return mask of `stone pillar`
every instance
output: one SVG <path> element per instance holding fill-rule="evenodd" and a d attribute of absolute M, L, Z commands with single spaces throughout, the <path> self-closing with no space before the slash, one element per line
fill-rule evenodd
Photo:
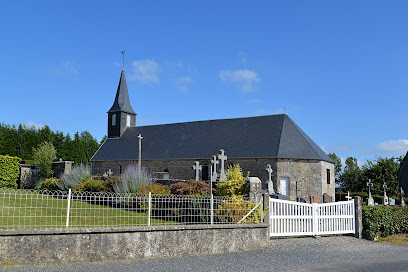
<path fill-rule="evenodd" d="M 261 180 L 257 177 L 248 177 L 249 191 L 249 193 L 250 201 L 257 204 L 258 203 L 259 203 L 262 197 L 262 184 Z"/>
<path fill-rule="evenodd" d="M 265 213 L 264 219 L 264 223 L 268 224 L 268 226 L 270 222 L 269 218 L 270 219 L 269 213 L 270 215 L 269 206 L 269 194 L 266 193 L 262 195 L 263 197 L 263 211 L 267 211 Z"/>
<path fill-rule="evenodd" d="M 360 196 L 356 196 L 354 197 L 355 211 L 355 237 L 359 239 L 362 239 L 363 237 L 362 233 L 363 231 L 362 212 L 362 200 Z"/>

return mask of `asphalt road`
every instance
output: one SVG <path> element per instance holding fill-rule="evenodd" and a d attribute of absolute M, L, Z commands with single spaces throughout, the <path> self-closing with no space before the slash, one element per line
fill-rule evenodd
<path fill-rule="evenodd" d="M 394 272 L 403 271 L 408 271 L 408 247 L 376 243 L 364 240 L 360 240 L 347 236 L 337 236 L 333 237 L 277 239 L 271 240 L 267 248 L 262 250 L 207 256 L 200 256 L 177 258 L 142 260 L 127 262 L 103 263 L 87 263 L 37 266 L 1 267 L 0 271 L 8 271 L 12 272 L 23 271 L 82 271 L 91 272 L 96 271 L 100 272 L 131 271 L 164 271 L 168 272 L 185 271 L 192 271 L 196 272 L 207 271 L 295 271 L 303 272 L 308 271 L 368 271 L 372 272 L 379 271 L 390 271 Z"/>

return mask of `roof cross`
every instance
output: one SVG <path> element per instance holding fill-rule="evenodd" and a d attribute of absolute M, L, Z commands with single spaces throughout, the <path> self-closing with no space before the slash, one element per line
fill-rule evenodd
<path fill-rule="evenodd" d="M 123 61 L 122 68 L 123 69 L 124 69 L 124 65 L 125 55 L 125 51 L 121 51 Z"/>

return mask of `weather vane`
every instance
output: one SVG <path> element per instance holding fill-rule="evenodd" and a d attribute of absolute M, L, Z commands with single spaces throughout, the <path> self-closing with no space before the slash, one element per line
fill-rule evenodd
<path fill-rule="evenodd" d="M 125 55 L 125 51 L 121 51 L 123 62 L 122 70 L 123 68 L 124 70 L 124 63 Z"/>

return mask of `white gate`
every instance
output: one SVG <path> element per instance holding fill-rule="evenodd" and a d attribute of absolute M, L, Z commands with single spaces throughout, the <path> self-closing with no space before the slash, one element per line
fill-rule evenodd
<path fill-rule="evenodd" d="M 311 235 L 338 234 L 355 233 L 355 217 L 354 200 L 331 203 L 319 204 L 315 203 L 311 204 L 289 201 L 270 198 L 270 236 L 296 236 Z"/>

